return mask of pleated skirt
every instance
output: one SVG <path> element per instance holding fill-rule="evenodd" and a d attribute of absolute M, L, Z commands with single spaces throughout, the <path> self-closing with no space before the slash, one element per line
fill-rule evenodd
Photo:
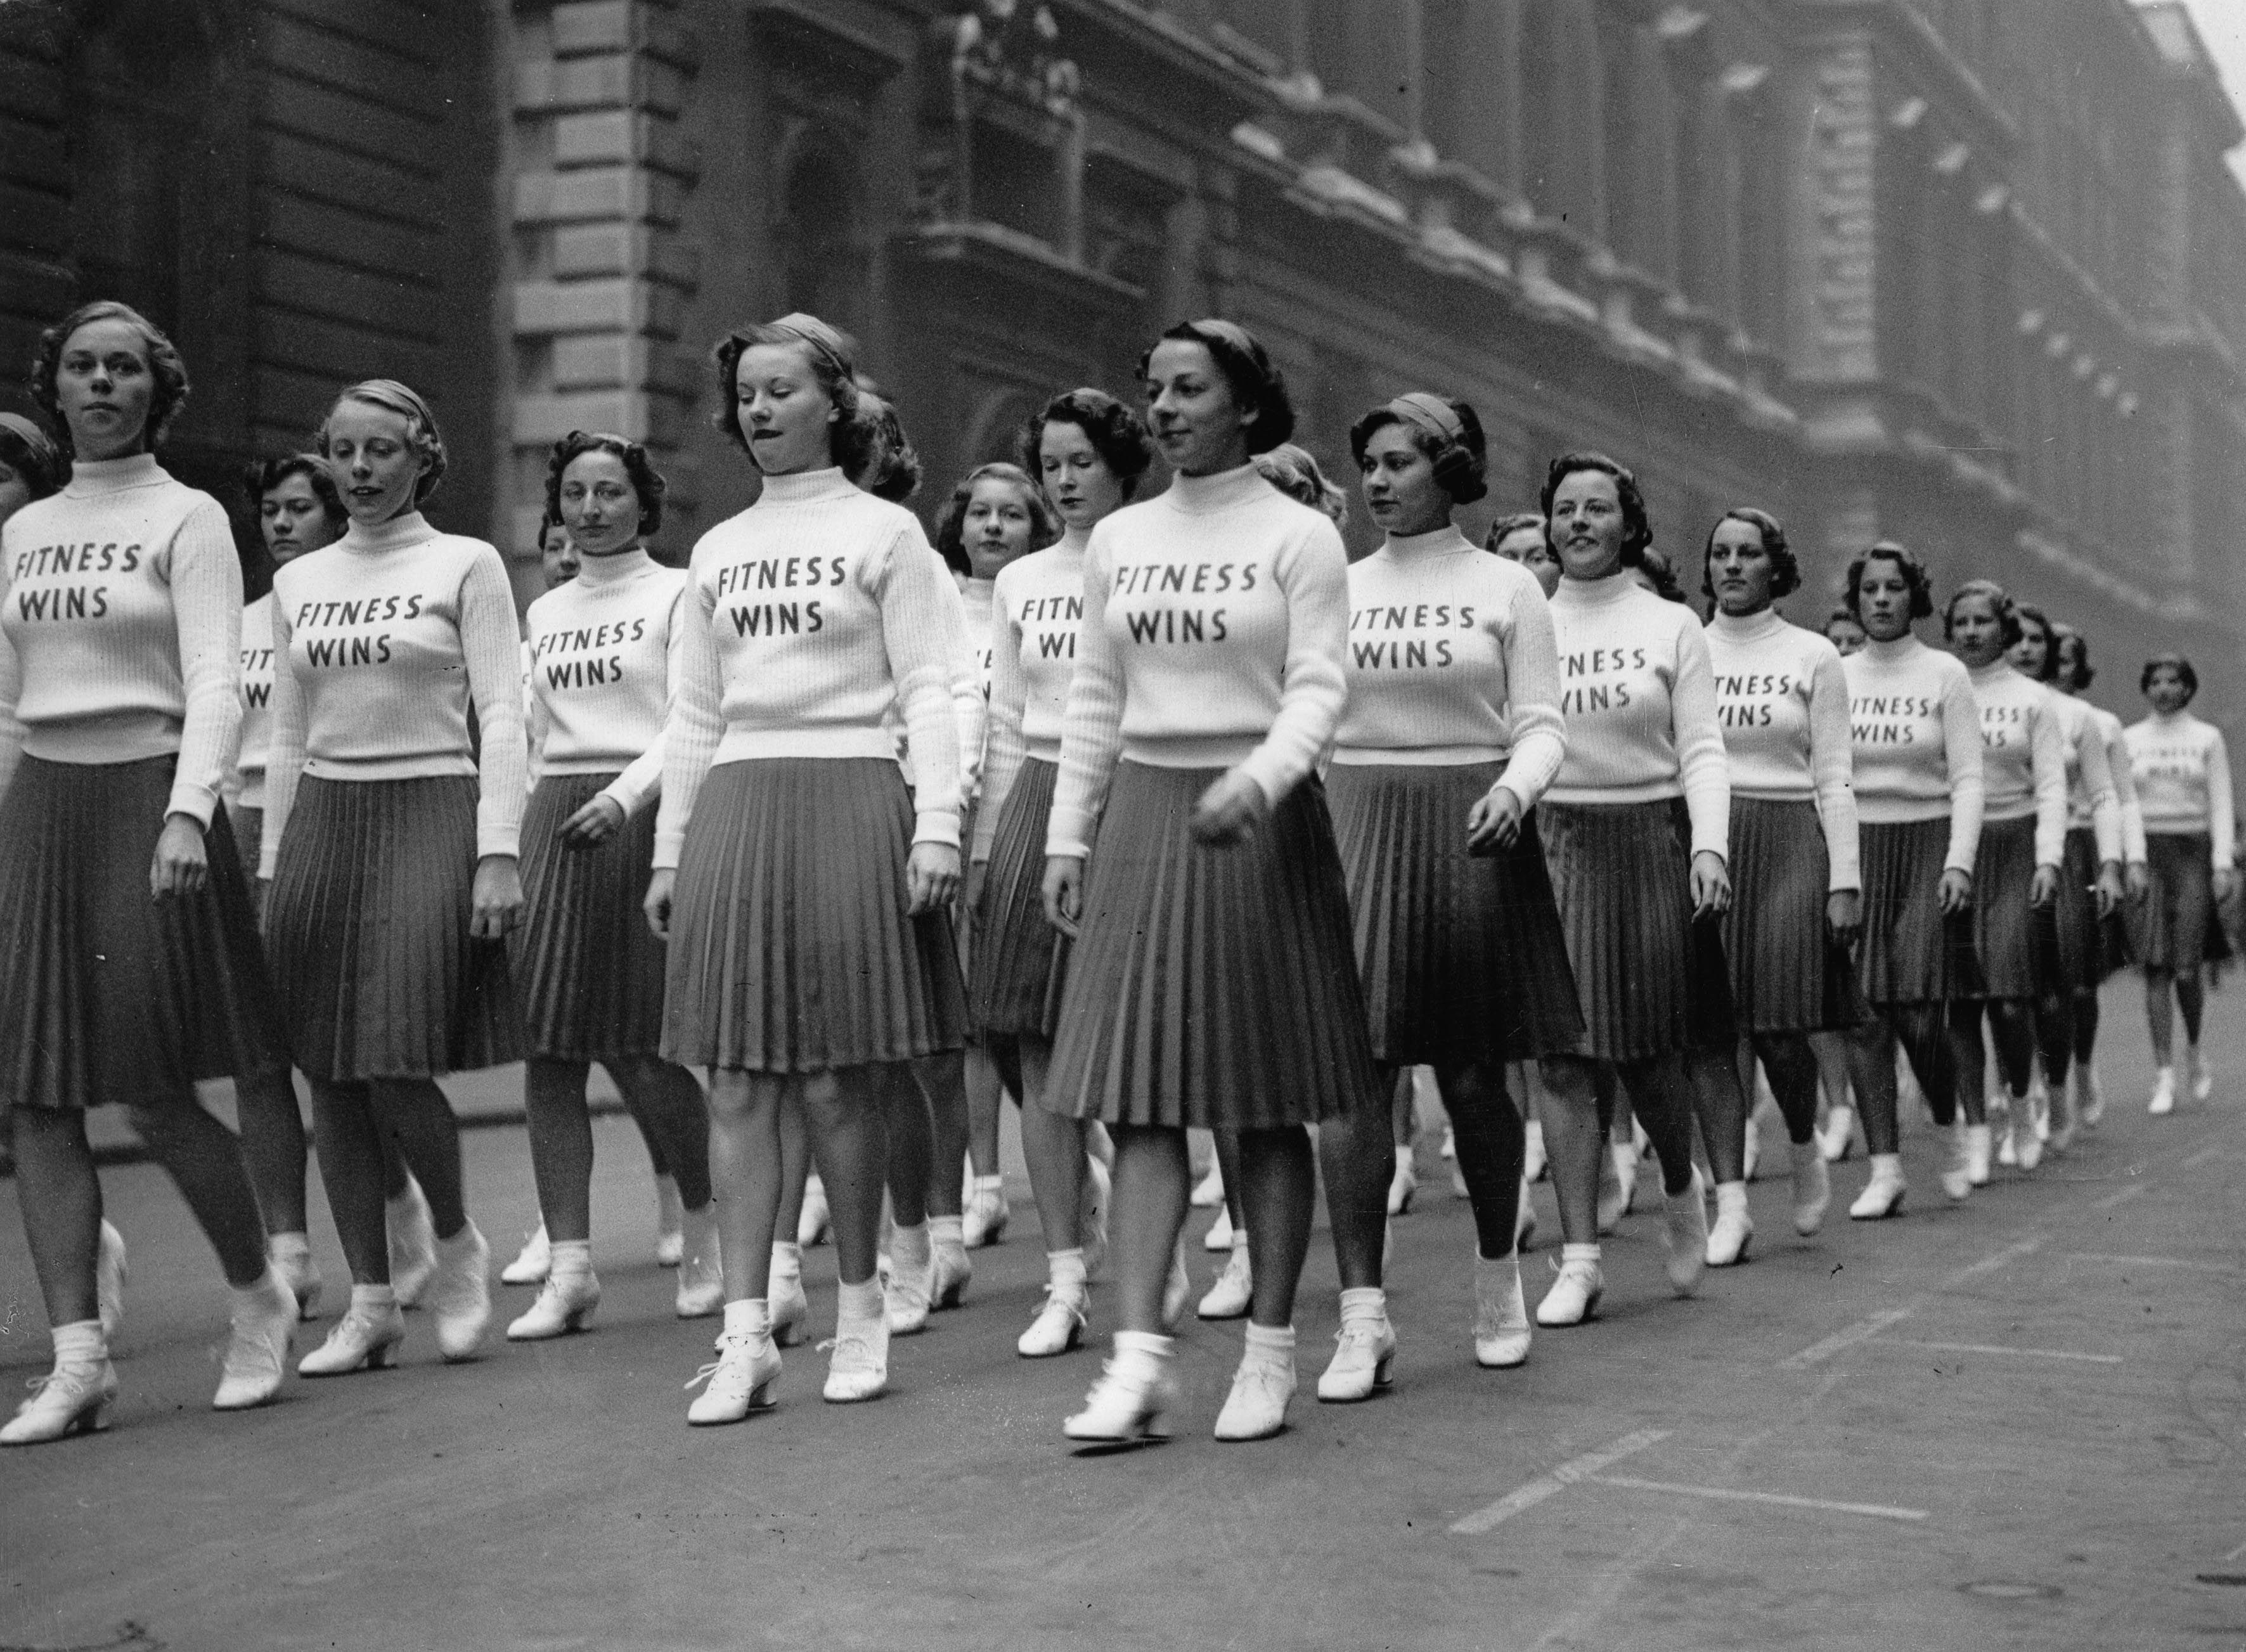
<path fill-rule="evenodd" d="M 1546 853 L 1587 1029 L 1582 1053 L 1609 1062 L 1640 1059 L 1692 1048 L 1723 1048 L 1736 1043 L 1737 1030 L 1719 923 L 1695 923 L 1690 883 L 1690 823 L 1686 805 L 1680 798 L 1633 805 L 1539 805 Z"/>
<path fill-rule="evenodd" d="M 2098 867 L 2094 833 L 2086 828 L 2072 828 L 2066 833 L 2058 896 L 2051 906 L 2034 914 L 2038 976 L 2047 991 L 2068 992 L 2097 987 L 2105 977 L 2105 940 L 2094 896 Z"/>
<path fill-rule="evenodd" d="M 1058 774 L 1057 764 L 1035 758 L 1024 762 L 999 811 L 975 923 L 975 940 L 968 978 L 971 1024 L 985 1035 L 1052 1040 L 1058 1026 L 1071 943 L 1045 917 L 1042 898 L 1047 823 Z"/>
<path fill-rule="evenodd" d="M 296 1063 L 310 1078 L 334 1082 L 429 1077 L 511 1063 L 524 1054 L 520 1014 L 506 944 L 472 938 L 473 886 L 477 860 L 478 781 L 466 776 L 344 782 L 307 775 L 301 781 L 279 851 L 267 923 L 268 955 Z"/>
<path fill-rule="evenodd" d="M 1950 822 L 1945 816 L 1926 821 L 1862 824 L 1860 828 L 1863 926 L 1855 959 L 1858 986 L 1870 1005 L 1883 1006 L 1936 1003 L 1986 996 L 1975 945 L 1971 912 L 1946 916 L 1940 907 L 1939 886 L 1947 856 Z"/>
<path fill-rule="evenodd" d="M 662 1055 L 681 1064 L 751 1071 L 808 1073 L 900 1061 L 961 1047 L 967 1016 L 949 910 L 908 916 L 906 872 L 915 821 L 909 795 L 898 765 L 884 758 L 783 758 L 718 764 L 705 777 L 685 837 L 674 894 Z"/>
<path fill-rule="evenodd" d="M 2195 971 L 2207 958 L 2207 935 L 2215 921 L 2210 839 L 2207 834 L 2162 833 L 2147 833 L 2148 891 L 2144 900 L 2133 908 L 2129 924 L 2132 949 L 2136 962 L 2145 968 L 2181 972 Z"/>
<path fill-rule="evenodd" d="M 665 949 L 650 930 L 642 907 L 650 874 L 656 811 L 641 809 L 604 842 L 590 849 L 571 849 L 562 840 L 562 826 L 616 778 L 615 774 L 559 775 L 544 775 L 530 796 L 521 836 L 526 920 L 512 939 L 512 964 L 520 989 L 527 1052 L 532 1056 L 580 1062 L 657 1055 L 661 1046 L 665 984 Z"/>
<path fill-rule="evenodd" d="M 1728 860 L 1733 895 L 1721 928 L 1738 1022 L 1743 1030 L 1767 1033 L 1807 1032 L 1852 1028 L 1865 1019 L 1866 1007 L 1857 988 L 1854 962 L 1831 938 L 1826 920 L 1831 867 L 1821 820 L 1814 803 L 1732 798 Z"/>
<path fill-rule="evenodd" d="M 1325 780 L 1347 889 L 1375 1060 L 1392 1064 L 1496 1064 L 1573 1051 L 1582 1044 L 1584 1023 L 1535 817 L 1528 815 L 1512 848 L 1481 857 L 1467 853 L 1467 824 L 1470 811 L 1502 774 L 1502 762 L 1443 766 L 1335 765 Z"/>
<path fill-rule="evenodd" d="M 2035 867 L 2035 822 L 2032 817 L 1985 823 L 1975 860 L 1974 945 L 1983 975 L 1984 990 L 1977 996 L 2002 1000 L 2033 998 L 2044 989 L 2044 979 L 2038 966 L 2036 914 L 2030 899 Z"/>
<path fill-rule="evenodd" d="M 1248 1130 L 1317 1123 L 1379 1100 L 1351 937 L 1348 899 L 1322 785 L 1311 779 L 1297 787 L 1247 840 L 1220 848 L 1196 842 L 1188 826 L 1199 798 L 1222 770 L 1160 768 L 1125 760 L 1117 765 L 1086 876 L 1080 935 L 1071 955 L 1045 1105 L 1061 1115 L 1139 1125 Z"/>
<path fill-rule="evenodd" d="M 150 890 L 151 863 L 166 818 L 176 763 L 169 755 L 111 765 L 58 764 L 24 756 L 0 805 L 0 1106 L 79 1111 L 107 1103 L 194 1105 L 194 1081 L 285 1067 L 287 1057 L 246 884 L 224 809 L 216 811 L 204 836 L 209 874 L 198 894 L 158 900 Z"/>
<path fill-rule="evenodd" d="M 258 876 L 262 848 L 263 811 L 262 807 L 234 806 L 227 811 L 238 859 L 249 890 L 255 891 Z"/>

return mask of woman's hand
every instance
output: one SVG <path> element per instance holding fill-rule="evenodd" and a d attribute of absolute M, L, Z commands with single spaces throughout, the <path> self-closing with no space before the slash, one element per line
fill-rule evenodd
<path fill-rule="evenodd" d="M 2149 893 L 2150 882 L 2147 867 L 2142 861 L 2127 864 L 2123 872 L 2123 889 L 2126 899 L 2133 905 L 2141 902 Z"/>
<path fill-rule="evenodd" d="M 152 893 L 156 899 L 195 894 L 207 885 L 208 869 L 203 828 L 193 817 L 181 812 L 167 814 L 152 860 L 150 876 Z"/>
<path fill-rule="evenodd" d="M 2030 901 L 2032 908 L 2041 909 L 2052 907 L 2056 901 L 2059 888 L 2059 867 L 2047 863 L 2036 866 L 2030 887 Z"/>
<path fill-rule="evenodd" d="M 1690 880 L 1696 921 L 1723 914 L 1731 904 L 1732 887 L 1724 858 L 1712 851 L 1702 850 L 1692 855 Z"/>
<path fill-rule="evenodd" d="M 1956 916 L 1970 910 L 1973 900 L 1972 874 L 1952 867 L 1943 871 L 1938 887 L 1938 902 L 1944 916 Z"/>
<path fill-rule="evenodd" d="M 908 915 L 916 917 L 948 906 L 958 891 L 961 876 L 961 855 L 957 846 L 923 841 L 913 845 L 907 864 Z"/>
<path fill-rule="evenodd" d="M 1270 806 L 1259 784 L 1236 768 L 1227 772 L 1209 785 L 1199 800 L 1189 825 L 1195 840 L 1215 847 L 1236 844 L 1249 835 L 1270 813 Z"/>
<path fill-rule="evenodd" d="M 2125 892 L 2123 870 L 2119 861 L 2106 861 L 2101 864 L 2093 891 L 2096 913 L 2101 920 L 2110 916 L 2123 900 Z"/>
<path fill-rule="evenodd" d="M 1471 808 L 1468 821 L 1468 851 L 1471 855 L 1483 856 L 1513 848 L 1518 840 L 1524 811 L 1520 799 L 1508 787 L 1495 785 Z"/>
<path fill-rule="evenodd" d="M 620 802 L 603 792 L 589 799 L 564 822 L 560 833 L 564 846 L 575 851 L 589 850 L 609 840 L 623 824 L 627 816 Z"/>
<path fill-rule="evenodd" d="M 643 902 L 643 908 L 653 935 L 659 941 L 667 942 L 672 917 L 672 903 L 677 872 L 672 868 L 660 868 L 653 872 L 649 887 Z"/>
<path fill-rule="evenodd" d="M 977 860 L 970 863 L 966 873 L 962 907 L 970 913 L 979 907 L 988 875 L 989 865 L 988 860 Z"/>
<path fill-rule="evenodd" d="M 2235 868 L 2220 868 L 2212 874 L 2212 891 L 2215 901 L 2219 904 L 2229 901 L 2236 894 L 2238 887 L 2238 874 Z"/>
<path fill-rule="evenodd" d="M 480 858 L 474 874 L 472 894 L 471 937 L 480 940 L 500 941 L 521 921 L 524 902 L 517 859 L 513 855 L 492 854 Z"/>
<path fill-rule="evenodd" d="M 1041 887 L 1043 908 L 1049 923 L 1072 940 L 1079 937 L 1085 866 L 1084 858 L 1074 856 L 1049 856 Z"/>
<path fill-rule="evenodd" d="M 1828 934 L 1833 942 L 1842 948 L 1853 947 L 1862 929 L 1862 907 L 1861 892 L 1853 888 L 1829 892 L 1825 915 Z"/>

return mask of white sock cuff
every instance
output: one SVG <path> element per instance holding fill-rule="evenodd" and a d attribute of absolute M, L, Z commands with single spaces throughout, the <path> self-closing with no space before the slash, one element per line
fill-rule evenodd
<path fill-rule="evenodd" d="M 1071 1284 L 1080 1286 L 1086 1281 L 1088 1275 L 1084 1251 L 1080 1247 L 1046 1253 L 1049 1281 L 1054 1285 Z"/>
<path fill-rule="evenodd" d="M 1385 1288 L 1344 1288 L 1339 1294 L 1340 1317 L 1344 1325 L 1355 1318 L 1385 1318 L 1386 1314 L 1386 1298 Z"/>
<path fill-rule="evenodd" d="M 1138 1354 L 1159 1359 L 1168 1359 L 1174 1352 L 1174 1339 L 1169 1336 L 1155 1333 L 1120 1330 L 1113 1335 L 1113 1344 L 1118 1355 Z"/>
<path fill-rule="evenodd" d="M 1746 1211 L 1747 1201 L 1747 1191 L 1744 1180 L 1718 1183 L 1715 1189 L 1716 1201 L 1719 1212 L 1730 1210 L 1735 1207 L 1742 1212 Z"/>
<path fill-rule="evenodd" d="M 749 1298 L 726 1302 L 724 1308 L 724 1331 L 728 1335 L 765 1336 L 770 1333 L 770 1316 L 768 1298 Z"/>
<path fill-rule="evenodd" d="M 883 1297 L 879 1280 L 877 1275 L 858 1284 L 841 1283 L 838 1288 L 838 1321 L 862 1322 L 880 1317 L 883 1312 Z"/>
<path fill-rule="evenodd" d="M 941 1244 L 949 1241 L 955 1244 L 963 1244 L 963 1216 L 957 1214 L 946 1215 L 930 1215 L 927 1220 L 927 1227 L 931 1243 Z"/>
<path fill-rule="evenodd" d="M 1603 1257 L 1601 1244 L 1594 1243 L 1563 1243 L 1562 1249 L 1562 1261 L 1581 1261 L 1598 1262 Z"/>
<path fill-rule="evenodd" d="M 394 1288 L 388 1283 L 378 1284 L 354 1283 L 351 1291 L 351 1306 L 355 1309 L 375 1315 L 385 1315 L 397 1306 Z"/>
<path fill-rule="evenodd" d="M 977 1191 L 1003 1192 L 1004 1178 L 1002 1173 L 987 1175 L 977 1175 L 973 1178 L 973 1186 Z"/>
<path fill-rule="evenodd" d="M 100 1320 L 95 1318 L 53 1326 L 51 1334 L 57 1364 L 75 1363 L 98 1363 L 109 1356 Z"/>
<path fill-rule="evenodd" d="M 1297 1345 L 1296 1329 L 1291 1324 L 1277 1327 L 1266 1327 L 1250 1322 L 1245 1329 L 1245 1348 L 1249 1353 L 1285 1354 L 1291 1356 Z"/>

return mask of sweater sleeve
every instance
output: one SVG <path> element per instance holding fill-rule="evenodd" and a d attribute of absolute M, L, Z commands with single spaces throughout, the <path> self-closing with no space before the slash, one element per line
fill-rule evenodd
<path fill-rule="evenodd" d="M 875 589 L 898 704 L 905 723 L 915 783 L 915 843 L 929 842 L 957 847 L 963 801 L 956 690 L 965 651 L 964 626 L 948 616 L 962 608 L 956 587 L 915 520 L 902 525 L 879 566 Z"/>
<path fill-rule="evenodd" d="M 1025 746 L 1022 731 L 1027 697 L 1027 677 L 1021 663 L 1020 629 L 1011 615 L 1010 591 L 994 593 L 993 672 L 985 729 L 982 799 L 977 813 L 972 860 L 987 862 L 993 851 L 999 813 L 1024 760 Z"/>
<path fill-rule="evenodd" d="M 2078 726 L 2077 749 L 2084 787 L 2089 797 L 2097 858 L 2100 865 L 2123 859 L 2120 803 L 2101 731 L 2085 707 Z"/>
<path fill-rule="evenodd" d="M 660 800 L 651 864 L 654 869 L 676 869 L 697 797 L 723 737 L 722 677 L 711 623 L 711 608 L 699 584 L 690 576 L 678 615 L 683 638 L 678 676 L 663 731 L 664 761 Z"/>
<path fill-rule="evenodd" d="M 1830 892 L 1861 889 L 1858 820 L 1853 786 L 1853 757 L 1848 683 L 1837 651 L 1828 649 L 1820 651 L 1812 670 L 1809 704 L 1810 764 L 1818 810 L 1827 842 Z"/>
<path fill-rule="evenodd" d="M 530 786 L 534 789 L 543 773 L 544 748 L 551 732 L 551 716 L 545 701 L 535 690 L 534 676 L 529 659 L 529 643 L 527 638 L 522 646 L 523 668 L 522 673 L 527 753 L 527 775 Z"/>
<path fill-rule="evenodd" d="M 1277 711 L 1265 738 L 1239 765 L 1275 806 L 1309 775 L 1331 742 L 1346 699 L 1346 656 L 1349 615 L 1346 552 L 1333 525 L 1321 519 L 1275 560 L 1274 574 L 1287 600 L 1288 636 Z"/>
<path fill-rule="evenodd" d="M 1950 796 L 1950 835 L 1944 868 L 1972 873 L 1976 864 L 1984 806 L 1985 785 L 1979 709 L 1970 679 L 1960 670 L 1950 676 L 1942 703 L 1943 735 Z"/>
<path fill-rule="evenodd" d="M 2036 803 L 2035 853 L 2038 866 L 2059 867 L 2063 862 L 2068 806 L 2065 746 L 2056 715 L 2048 700 L 2038 706 L 2032 729 L 2031 751 L 2032 781 Z"/>
<path fill-rule="evenodd" d="M 2206 759 L 2206 777 L 2213 868 L 2220 873 L 2233 870 L 2236 828 L 2233 810 L 2231 778 L 2227 754 L 2227 743 L 2220 730 L 2210 726 Z"/>
<path fill-rule="evenodd" d="M 242 593 L 240 561 L 224 513 L 215 501 L 203 499 L 192 508 L 180 526 L 170 548 L 169 578 L 185 700 L 180 748 L 167 812 L 187 814 L 207 828 L 237 747 L 242 713 L 240 695 L 240 633 Z M 513 655 L 514 625 L 511 605 L 507 620 L 510 659 Z"/>
<path fill-rule="evenodd" d="M 4 796 L 21 758 L 25 730 L 16 713 L 22 690 L 22 666 L 20 658 L 3 630 L 0 630 L 0 798 Z M 0 606 L 6 602 L 10 583 L 3 569 L 8 559 L 0 554 Z"/>
<path fill-rule="evenodd" d="M 1061 751 L 1053 805 L 1048 820 L 1046 851 L 1049 856 L 1086 858 L 1120 749 L 1125 695 L 1121 663 L 1104 622 L 1104 607 L 1113 588 L 1113 569 L 1099 529 L 1094 528 L 1086 557 L 1077 661 L 1064 714 Z"/>
<path fill-rule="evenodd" d="M 1675 676 L 1671 694 L 1672 726 L 1682 787 L 1690 814 L 1693 853 L 1712 853 L 1727 860 L 1730 798 L 1729 774 L 1712 662 L 1704 631 L 1696 618 L 1687 614 L 1678 628 Z"/>
<path fill-rule="evenodd" d="M 464 575 L 459 599 L 459 631 L 471 697 L 482 735 L 479 759 L 478 856 L 517 857 L 527 788 L 527 749 L 523 712 L 520 641 L 511 586 L 496 548 L 480 543 Z"/>
<path fill-rule="evenodd" d="M 272 604 L 274 682 L 271 694 L 265 810 L 262 828 L 258 878 L 268 881 L 275 876 L 278 854 L 306 757 L 307 708 L 290 663 L 292 629 L 286 604 L 277 600 Z"/>
<path fill-rule="evenodd" d="M 987 712 L 963 595 L 947 570 L 941 585 L 949 593 L 946 604 L 947 646 L 955 665 L 951 688 L 960 758 L 963 806 L 977 796 L 981 781 Z"/>
<path fill-rule="evenodd" d="M 1520 585 L 1513 602 L 1505 653 L 1510 756 L 1499 783 L 1518 799 L 1524 811 L 1535 807 L 1556 777 L 1566 755 L 1566 724 L 1560 708 L 1561 692 L 1555 632 L 1548 607 L 1540 590 Z"/>
<path fill-rule="evenodd" d="M 684 611 L 691 602 L 688 589 L 683 583 L 674 595 L 667 614 L 665 705 L 663 723 L 648 748 L 636 758 L 602 791 L 622 806 L 627 819 L 641 811 L 660 791 L 665 762 L 666 736 L 679 690 L 685 657 Z"/>
<path fill-rule="evenodd" d="M 2118 803 L 2122 860 L 2127 865 L 2141 866 L 2147 862 L 2147 853 L 2142 810 L 2134 785 L 2134 769 L 2125 738 L 2116 722 L 2111 741 L 2100 735 Z"/>

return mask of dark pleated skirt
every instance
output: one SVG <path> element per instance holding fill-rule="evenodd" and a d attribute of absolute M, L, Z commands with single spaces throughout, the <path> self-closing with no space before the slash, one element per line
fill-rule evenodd
<path fill-rule="evenodd" d="M 2051 907 L 2034 913 L 2038 976 L 2046 990 L 2063 993 L 2097 987 L 2104 978 L 2105 945 L 2094 894 L 2098 865 L 2094 833 L 2086 828 L 2071 828 L 2066 836 L 2058 896 Z"/>
<path fill-rule="evenodd" d="M 1826 920 L 1831 866 L 1821 820 L 1814 803 L 1735 798 L 1732 801 L 1729 860 L 1733 896 L 1722 928 L 1738 1021 L 1746 1030 L 1767 1033 L 1809 1032 L 1853 1028 L 1867 1013 L 1848 953 L 1832 941 Z"/>
<path fill-rule="evenodd" d="M 705 777 L 688 828 L 675 887 L 662 1054 L 686 1065 L 779 1073 L 820 1072 L 912 1058 L 961 1047 L 967 1014 L 949 910 L 908 916 L 906 874 L 915 819 L 899 765 L 884 758 L 780 758 L 718 764 Z"/>
<path fill-rule="evenodd" d="M 1719 924 L 1694 922 L 1690 883 L 1690 821 L 1685 802 L 1678 799 L 1641 804 L 1539 806 L 1546 853 L 1587 1028 L 1582 1052 L 1608 1061 L 1639 1059 L 1690 1048 L 1728 1048 L 1737 1038 Z"/>
<path fill-rule="evenodd" d="M 471 938 L 479 784 L 466 776 L 341 782 L 307 775 L 301 781 L 279 851 L 268 918 L 267 952 L 296 1064 L 310 1078 L 334 1082 L 430 1077 L 515 1062 L 524 1055 L 521 1020 L 506 945 Z"/>
<path fill-rule="evenodd" d="M 1863 929 L 1856 956 L 1856 978 L 1865 998 L 1873 1005 L 1906 1005 L 1984 996 L 1970 912 L 1946 917 L 1940 906 L 1939 886 L 1947 856 L 1950 821 L 1943 817 L 1917 822 L 1865 823 L 1860 826 L 1860 853 L 1863 885 Z"/>
<path fill-rule="evenodd" d="M 1217 848 L 1195 842 L 1188 826 L 1198 799 L 1222 770 L 1160 768 L 1125 760 L 1117 765 L 1086 883 L 1081 935 L 1072 953 L 1045 1105 L 1061 1115 L 1142 1125 L 1251 1129 L 1317 1123 L 1379 1099 L 1351 939 L 1347 895 L 1322 786 L 1313 779 L 1296 787 L 1248 841 Z"/>
<path fill-rule="evenodd" d="M 263 811 L 262 807 L 235 806 L 227 811 L 240 865 L 242 868 L 248 887 L 255 892 L 258 877 L 262 847 Z"/>
<path fill-rule="evenodd" d="M 1468 813 L 1503 772 L 1502 762 L 1454 765 L 1332 766 L 1325 780 L 1351 905 L 1371 1047 L 1377 1061 L 1394 1064 L 1497 1064 L 1572 1051 L 1581 1046 L 1585 1026 L 1535 814 L 1528 815 L 1512 849 L 1486 856 L 1469 855 L 1466 839 Z"/>
<path fill-rule="evenodd" d="M 575 813 L 616 778 L 611 774 L 544 775 L 531 794 L 521 835 L 526 919 L 513 938 L 512 963 L 520 987 L 527 1054 L 562 1060 L 603 1062 L 615 1057 L 655 1056 L 660 1049 L 665 985 L 665 949 L 649 928 L 643 905 L 650 874 L 656 811 L 641 809 L 603 843 L 588 851 L 565 847 L 560 829 Z"/>
<path fill-rule="evenodd" d="M 1052 1039 L 1057 1029 L 1071 943 L 1045 919 L 1042 900 L 1047 822 L 1058 774 L 1058 765 L 1039 759 L 1024 761 L 1001 805 L 977 913 L 970 981 L 970 1017 L 975 1027 L 985 1034 Z"/>
<path fill-rule="evenodd" d="M 2203 833 L 2148 833 L 2147 838 L 2148 889 L 2145 899 L 2131 910 L 2130 939 L 2135 961 L 2145 968 L 2187 972 L 2198 969 L 2207 957 L 2207 935 L 2214 922 L 2210 839 Z"/>
<path fill-rule="evenodd" d="M 150 891 L 151 865 L 166 817 L 176 764 L 169 756 L 112 765 L 58 764 L 24 756 L 0 805 L 0 1108 L 83 1109 L 108 1103 L 194 1105 L 194 1081 L 285 1067 L 287 1057 L 246 883 L 224 809 L 215 811 L 205 837 L 209 876 L 196 895 L 158 901 Z"/>
<path fill-rule="evenodd" d="M 1981 996 L 2002 1000 L 2033 998 L 2043 989 L 2044 981 L 2038 967 L 2036 915 L 2029 897 L 2035 868 L 2035 821 L 2032 817 L 1990 822 L 1984 826 L 1975 861 L 1974 944 L 1984 982 Z"/>

